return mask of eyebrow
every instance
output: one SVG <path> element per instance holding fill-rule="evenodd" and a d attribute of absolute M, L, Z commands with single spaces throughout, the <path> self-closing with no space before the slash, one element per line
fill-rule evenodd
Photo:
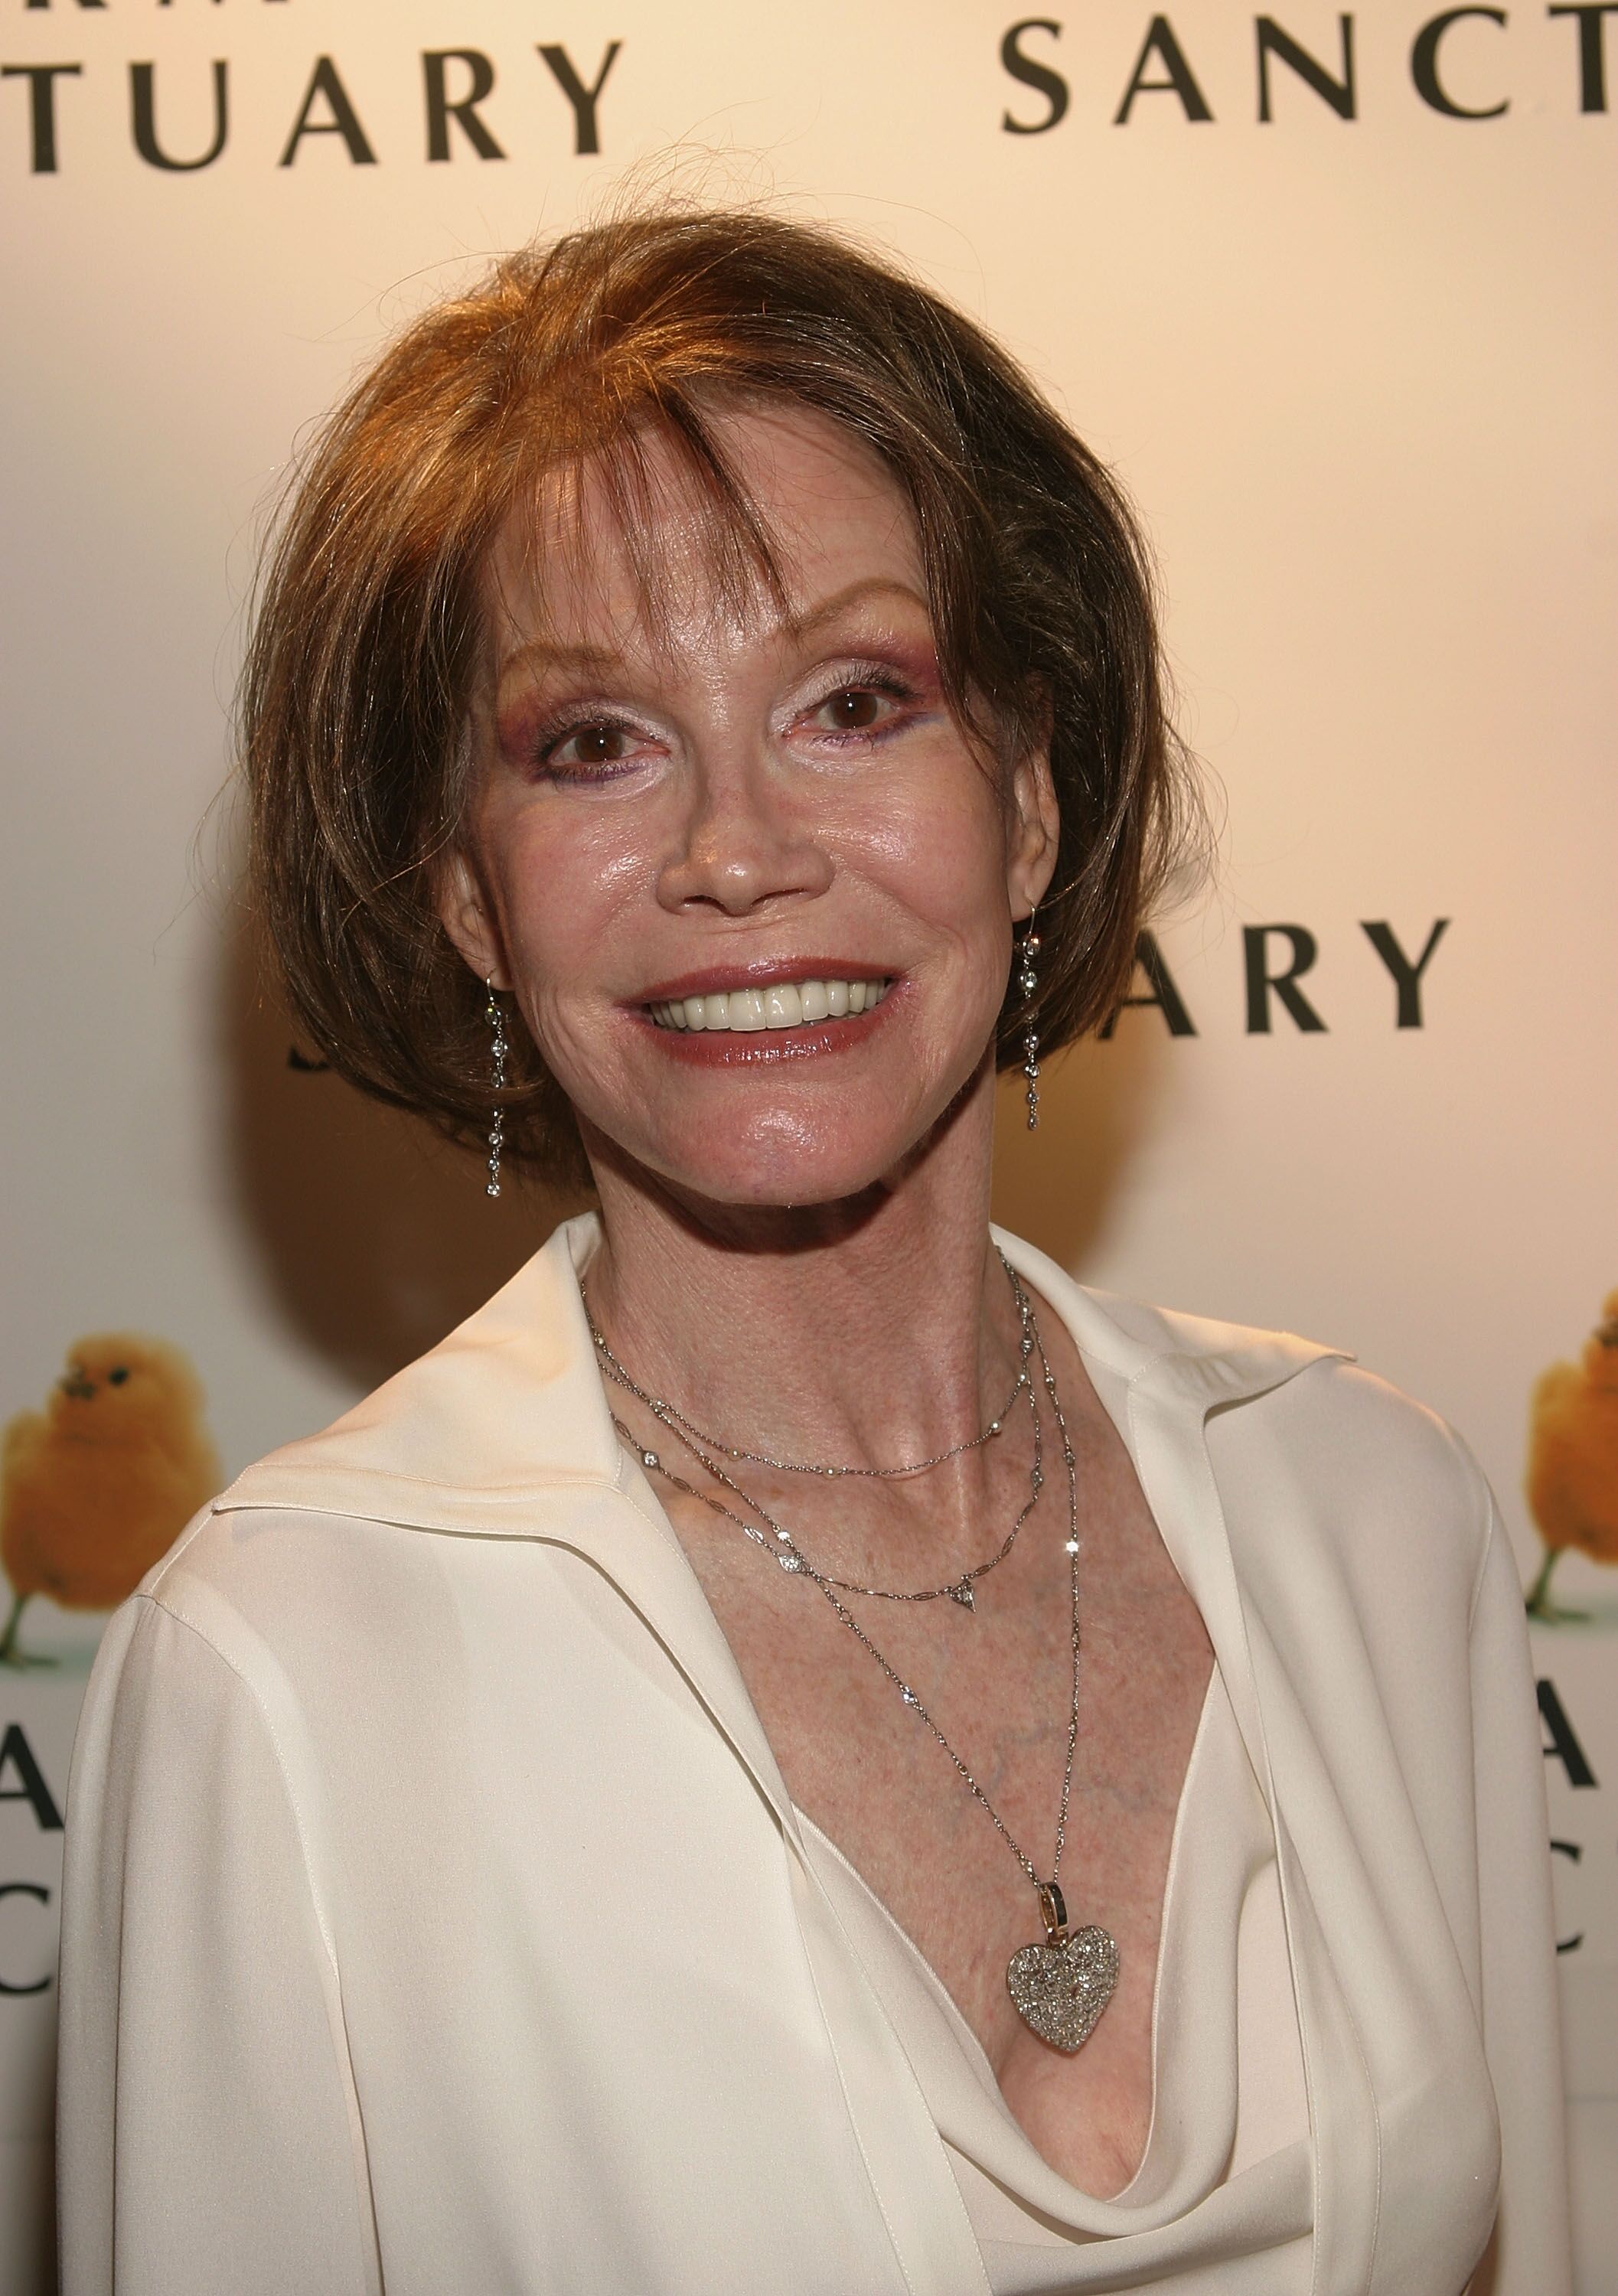
<path fill-rule="evenodd" d="M 819 630 L 857 605 L 886 596 L 926 609 L 927 601 L 908 584 L 888 577 L 869 577 L 855 581 L 817 604 L 805 614 L 783 617 L 777 627 L 780 632 L 798 641 L 814 636 Z M 502 678 L 517 664 L 541 669 L 563 669 L 595 673 L 606 672 L 619 666 L 625 657 L 619 650 L 586 644 L 555 644 L 538 638 L 513 649 L 499 664 L 497 675 Z"/>
<path fill-rule="evenodd" d="M 871 577 L 854 582 L 818 604 L 808 615 L 785 618 L 782 626 L 795 637 L 810 636 L 854 605 L 875 597 L 890 595 L 925 608 L 927 602 L 908 584 L 885 577 Z"/>

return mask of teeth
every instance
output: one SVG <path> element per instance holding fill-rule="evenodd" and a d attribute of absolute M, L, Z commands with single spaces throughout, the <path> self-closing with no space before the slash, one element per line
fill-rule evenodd
<path fill-rule="evenodd" d="M 748 1032 L 795 1027 L 832 1018 L 852 1017 L 873 1009 L 891 985 L 884 979 L 850 980 L 846 979 L 774 984 L 763 989 L 742 989 L 653 1003 L 646 1008 L 657 1027 L 679 1032 L 716 1031 Z"/>
<path fill-rule="evenodd" d="M 801 992 L 795 985 L 780 984 L 768 987 L 763 993 L 763 1013 L 765 1025 L 768 1027 L 797 1026 L 803 1019 Z"/>

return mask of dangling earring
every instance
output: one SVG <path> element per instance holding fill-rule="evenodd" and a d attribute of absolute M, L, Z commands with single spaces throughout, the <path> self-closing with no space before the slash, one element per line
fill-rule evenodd
<path fill-rule="evenodd" d="M 494 993 L 491 975 L 487 981 L 488 996 L 485 1009 L 492 1037 L 493 1114 L 488 1138 L 489 1144 L 487 1196 L 497 1199 L 501 1193 L 500 1167 L 504 1136 L 503 1095 L 506 1079 L 507 1041 L 505 1033 L 503 1012 Z"/>
<path fill-rule="evenodd" d="M 1035 1015 L 1031 1011 L 1023 1040 L 1023 1073 L 1027 1079 L 1026 1100 L 1028 1111 L 1027 1125 L 1029 1131 L 1037 1128 L 1039 1120 L 1039 1037 L 1032 1024 Z M 1019 954 L 1021 967 L 1018 983 L 1023 1000 L 1031 1006 L 1039 988 L 1035 962 L 1042 944 L 1033 926 L 1037 906 L 1027 920 Z"/>

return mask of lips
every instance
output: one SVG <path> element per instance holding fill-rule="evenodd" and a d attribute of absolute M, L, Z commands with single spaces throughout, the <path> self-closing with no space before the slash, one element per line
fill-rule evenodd
<path fill-rule="evenodd" d="M 826 1022 L 858 1017 L 878 1006 L 892 983 L 885 977 L 833 977 L 791 979 L 648 1000 L 643 1008 L 657 1029 L 682 1035 L 750 1034 L 817 1028 Z"/>

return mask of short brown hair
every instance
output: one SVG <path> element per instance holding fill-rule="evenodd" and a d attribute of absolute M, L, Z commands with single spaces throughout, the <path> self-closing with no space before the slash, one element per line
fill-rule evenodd
<path fill-rule="evenodd" d="M 297 1022 L 333 1067 L 358 1086 L 471 1141 L 489 1121 L 489 1060 L 481 989 L 450 942 L 437 912 L 438 859 L 456 840 L 464 796 L 470 700 L 483 630 L 483 575 L 495 535 L 513 506 L 549 469 L 665 436 L 708 490 L 725 529 L 756 562 L 768 546 L 713 437 L 713 412 L 737 400 L 795 402 L 833 419 L 874 450 L 908 496 L 916 521 L 944 690 L 964 721 L 981 718 L 1003 759 L 1047 740 L 1062 819 L 1055 873 L 1041 912 L 1040 983 L 1032 1023 L 1047 1053 L 1105 1021 L 1127 990 L 1142 915 L 1176 849 L 1189 781 L 1167 717 L 1148 560 L 1120 487 L 1003 349 L 970 319 L 830 230 L 760 210 L 672 208 L 623 215 L 514 254 L 408 325 L 330 417 L 300 472 L 265 571 L 242 692 L 242 751 L 251 795 L 255 886 Z M 507 1150 L 560 1174 L 578 1158 L 571 1111 L 533 1045 L 515 1031 L 505 1119 Z M 998 1066 L 1014 1063 L 1030 1013 L 1009 986 L 996 1040 Z"/>

